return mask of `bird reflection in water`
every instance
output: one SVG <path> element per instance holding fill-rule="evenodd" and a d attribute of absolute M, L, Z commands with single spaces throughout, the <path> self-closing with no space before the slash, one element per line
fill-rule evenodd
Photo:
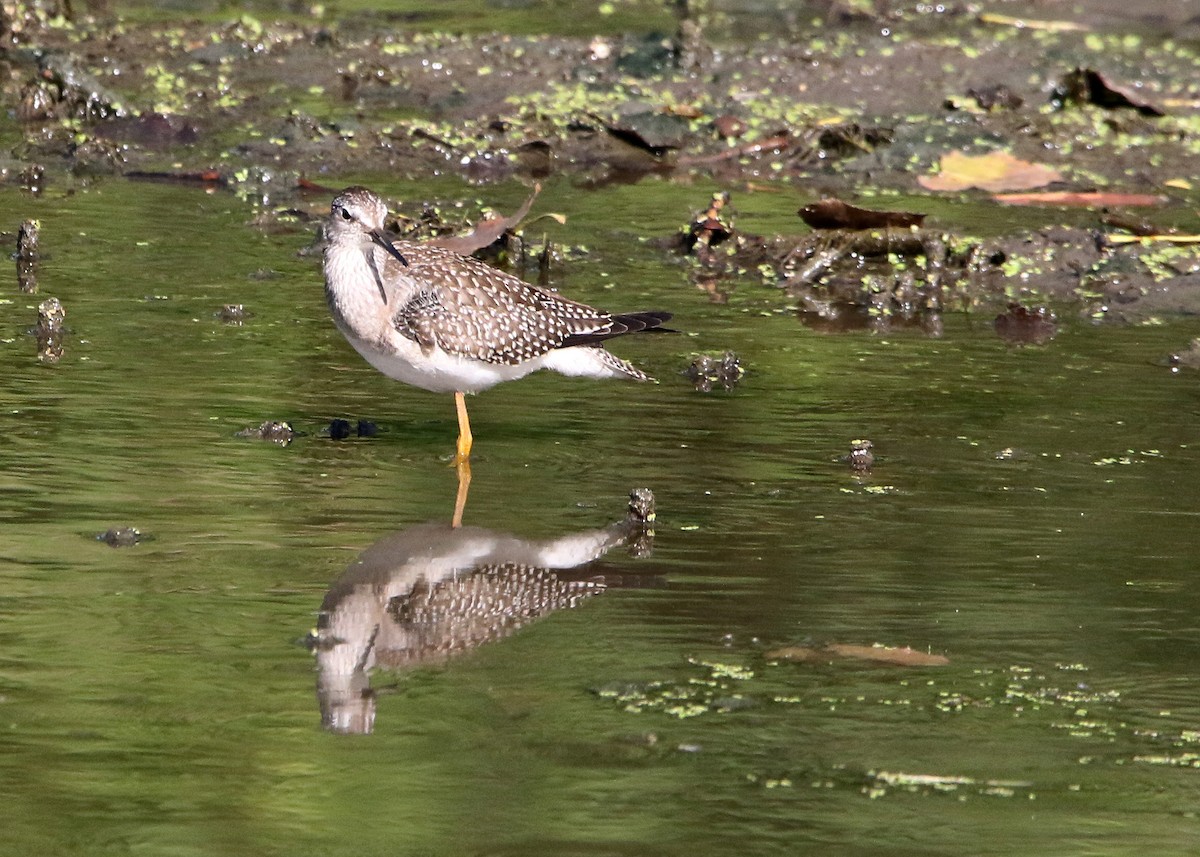
<path fill-rule="evenodd" d="M 317 690 L 323 726 L 335 732 L 364 734 L 373 731 L 375 698 L 368 675 L 375 669 L 402 669 L 442 663 L 460 653 L 507 636 L 533 620 L 557 610 L 570 608 L 610 587 L 645 584 L 647 576 L 600 571 L 587 567 L 617 546 L 627 546 L 634 556 L 649 555 L 653 537 L 654 501 L 649 489 L 632 491 L 627 519 L 604 528 L 582 531 L 551 540 L 529 540 L 485 528 L 461 525 L 459 508 L 453 525 L 434 522 L 416 525 L 384 537 L 361 553 L 326 593 L 311 642 L 317 658 Z"/>

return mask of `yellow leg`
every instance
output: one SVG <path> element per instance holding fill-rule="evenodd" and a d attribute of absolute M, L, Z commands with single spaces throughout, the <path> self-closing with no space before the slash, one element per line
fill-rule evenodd
<path fill-rule="evenodd" d="M 473 442 L 473 437 L 471 431 L 465 403 L 465 394 L 460 391 L 455 393 L 455 399 L 459 425 L 459 435 L 457 443 L 457 456 L 456 461 L 463 462 L 468 461 Z"/>
<path fill-rule="evenodd" d="M 462 518 L 467 499 L 471 476 L 469 460 L 463 459 L 457 462 L 456 467 L 458 478 L 458 488 L 456 497 L 454 514 L 452 520 L 452 528 L 459 528 L 462 524 Z"/>

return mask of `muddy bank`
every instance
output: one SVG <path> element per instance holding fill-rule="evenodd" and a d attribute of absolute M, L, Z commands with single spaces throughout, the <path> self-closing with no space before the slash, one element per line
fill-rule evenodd
<path fill-rule="evenodd" d="M 339 185 L 347 175 L 384 174 L 412 179 L 451 174 L 479 183 L 567 174 L 583 188 L 636 180 L 646 174 L 711 178 L 730 191 L 740 211 L 753 211 L 756 192 L 793 192 L 799 207 L 828 195 L 887 211 L 898 194 L 926 196 L 941 214 L 920 226 L 873 230 L 874 238 L 809 230 L 797 217 L 795 236 L 741 236 L 705 248 L 697 262 L 698 281 L 758 281 L 793 292 L 820 318 L 826 301 L 869 317 L 923 317 L 949 300 L 1030 303 L 1070 299 L 1088 316 L 1143 320 L 1157 313 L 1195 312 L 1200 262 L 1193 245 L 1161 235 L 1200 232 L 1192 177 L 1200 171 L 1200 25 L 1171 3 L 1141 6 L 1131 19 L 1118 4 L 1094 4 L 1087 18 L 1057 6 L 992 3 L 986 13 L 965 4 L 810 4 L 763 25 L 763 16 L 731 15 L 713 4 L 642 4 L 655 32 L 620 32 L 584 37 L 453 32 L 453 22 L 361 15 L 282 23 L 247 15 L 231 20 L 132 24 L 103 9 L 91 16 L 48 5 L 5 3 L 0 24 L 6 153 L 0 168 L 4 181 L 51 193 L 117 177 L 189 181 L 238 193 L 269 216 L 280 210 L 316 211 L 326 202 L 322 190 L 305 197 L 304 186 Z M 945 174 L 946 155 L 994 153 L 1046 170 L 1043 183 L 982 186 L 972 175 L 960 189 L 931 191 L 921 181 Z M 1018 218 L 998 192 L 1025 188 L 1096 196 L 1026 200 Z M 681 233 L 708 201 L 680 189 Z M 1153 235 L 1160 243 L 1114 243 L 1113 235 Z M 965 223 L 946 215 L 946 199 L 970 216 Z M 1133 191 L 1153 194 L 1153 200 L 1127 205 Z M 625 17 L 637 4 L 614 4 Z M 859 252 L 873 241 L 883 252 Z"/>

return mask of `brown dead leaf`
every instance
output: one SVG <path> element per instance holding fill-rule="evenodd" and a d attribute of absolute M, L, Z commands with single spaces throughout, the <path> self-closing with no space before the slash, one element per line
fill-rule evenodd
<path fill-rule="evenodd" d="M 1113 211 L 1105 209 L 1100 214 L 1099 223 L 1106 228 L 1139 236 L 1147 236 L 1159 234 L 1160 230 L 1153 224 L 1134 215 L 1128 214 L 1121 210 Z M 1174 231 L 1167 229 L 1168 233 Z"/>
<path fill-rule="evenodd" d="M 1020 160 L 1008 152 L 998 151 L 975 156 L 962 152 L 951 152 L 941 158 L 938 174 L 919 176 L 917 181 L 925 189 L 938 191 L 955 191 L 974 188 L 990 191 L 1020 190 L 1041 187 L 1062 179 L 1061 173 L 1052 167 Z"/>
<path fill-rule="evenodd" d="M 992 195 L 994 200 L 1011 205 L 1080 207 L 1147 206 L 1161 205 L 1167 201 L 1166 197 L 1150 194 L 1103 192 L 1082 192 L 1063 191 L 1057 192 L 1005 193 Z"/>
<path fill-rule="evenodd" d="M 527 215 L 541 188 L 540 184 L 535 184 L 533 191 L 520 208 L 513 214 L 507 217 L 494 217 L 483 220 L 476 224 L 475 228 L 470 234 L 459 236 L 445 236 L 432 238 L 426 243 L 446 248 L 463 255 L 467 255 L 491 245 L 507 231 L 518 225 Z"/>
<path fill-rule="evenodd" d="M 841 229 L 858 230 L 888 228 L 908 228 L 920 226 L 926 215 L 918 213 L 869 210 L 854 206 L 835 198 L 826 198 L 802 208 L 797 213 L 810 228 L 817 230 L 830 229 Z"/>
<path fill-rule="evenodd" d="M 813 662 L 827 659 L 822 656 L 822 650 L 817 648 L 804 646 L 786 646 L 764 652 L 764 657 L 770 660 L 785 660 L 795 662 Z"/>
<path fill-rule="evenodd" d="M 915 650 L 909 647 L 869 646 L 849 644 L 830 644 L 826 650 L 843 657 L 904 666 L 940 666 L 949 664 L 949 659 L 944 656 Z"/>
<path fill-rule="evenodd" d="M 908 647 L 871 646 L 851 644 L 838 644 L 834 643 L 821 647 L 789 646 L 765 652 L 763 657 L 776 660 L 786 660 L 794 662 L 823 662 L 838 657 L 904 666 L 941 666 L 949 664 L 949 659 L 945 656 L 914 650 Z"/>
<path fill-rule="evenodd" d="M 741 157 L 782 150 L 790 143 L 789 131 L 781 130 L 773 135 L 763 138 L 713 154 L 689 156 L 680 156 L 677 160 L 678 166 L 694 166 L 736 159 Z"/>
<path fill-rule="evenodd" d="M 1105 237 L 1106 243 L 1114 245 L 1121 244 L 1143 243 L 1147 244 L 1158 243 L 1181 244 L 1200 244 L 1200 235 L 1166 234 L 1144 235 L 1129 235 L 1113 234 Z"/>
<path fill-rule="evenodd" d="M 979 20 L 984 23 L 1013 27 L 1017 29 L 1026 29 L 1050 32 L 1088 32 L 1091 28 L 1086 25 L 1071 21 L 1061 20 L 1043 20 L 1023 18 L 993 13 L 980 13 Z"/>
<path fill-rule="evenodd" d="M 713 119 L 713 127 L 719 137 L 728 139 L 741 137 L 746 131 L 748 127 L 746 122 L 739 117 L 729 114 L 723 114 Z"/>
<path fill-rule="evenodd" d="M 664 114 L 676 116 L 688 119 L 698 119 L 705 115 L 704 111 L 697 106 L 688 104 L 675 104 L 666 106 L 661 110 Z"/>
<path fill-rule="evenodd" d="M 297 189 L 306 193 L 316 193 L 337 195 L 338 189 L 327 185 L 323 185 L 301 176 L 297 180 Z"/>

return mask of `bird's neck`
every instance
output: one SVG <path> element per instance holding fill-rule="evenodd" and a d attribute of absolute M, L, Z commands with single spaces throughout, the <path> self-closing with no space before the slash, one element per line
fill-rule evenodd
<path fill-rule="evenodd" d="M 334 240 L 327 245 L 324 252 L 325 295 L 331 312 L 339 327 L 366 339 L 374 339 L 381 315 L 392 301 L 392 290 L 381 284 L 382 259 L 376 257 L 374 246 L 368 242 Z M 384 294 L 389 298 L 385 305 Z"/>

